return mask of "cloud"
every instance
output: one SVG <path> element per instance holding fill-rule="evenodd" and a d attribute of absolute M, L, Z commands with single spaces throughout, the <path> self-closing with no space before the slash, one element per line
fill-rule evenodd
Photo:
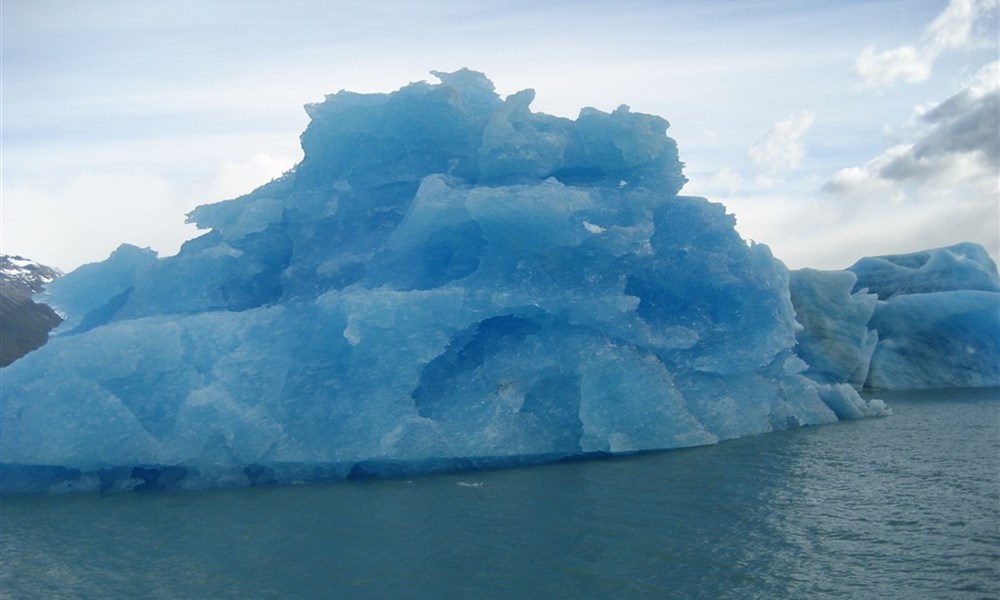
<path fill-rule="evenodd" d="M 864 48 L 855 63 L 855 72 L 862 80 L 865 86 L 870 88 L 889 87 L 900 81 L 907 83 L 918 83 L 928 80 L 932 72 L 934 63 L 940 54 L 947 50 L 968 48 L 979 44 L 975 32 L 977 25 L 989 19 L 997 8 L 997 0 L 951 0 L 948 5 L 925 30 L 919 44 L 915 46 L 907 45 L 877 53 L 874 46 Z"/>
<path fill-rule="evenodd" d="M 888 201 L 894 204 L 901 204 L 905 198 L 905 193 L 890 180 L 879 176 L 885 166 L 896 161 L 912 152 L 912 144 L 901 144 L 887 150 L 862 166 L 856 166 L 842 169 L 833 174 L 822 186 L 822 191 L 842 199 L 862 200 L 866 202 L 883 202 Z"/>
<path fill-rule="evenodd" d="M 975 24 L 979 19 L 987 17 L 997 6 L 996 0 L 951 0 L 945 9 L 927 28 L 925 37 L 929 39 L 928 47 L 931 52 L 938 53 L 946 49 L 956 49 L 964 47 L 970 44 L 972 31 Z"/>
<path fill-rule="evenodd" d="M 801 139 L 814 124 L 815 116 L 811 111 L 805 111 L 800 114 L 774 124 L 755 140 L 747 150 L 748 159 L 763 171 L 762 183 L 772 182 L 781 175 L 797 169 L 807 153 Z"/>
<path fill-rule="evenodd" d="M 861 167 L 852 167 L 836 172 L 824 186 L 824 190 L 842 196 L 871 196 L 872 192 L 892 188 L 903 194 L 903 183 L 916 186 L 913 191 L 919 194 L 944 185 L 984 183 L 995 187 L 1000 166 L 1000 60 L 983 67 L 968 86 L 946 100 L 930 108 L 918 107 L 916 112 L 920 117 L 920 126 L 916 128 L 911 141 L 888 149 Z"/>
<path fill-rule="evenodd" d="M 994 169 L 1000 168 L 1000 62 L 994 62 L 982 69 L 972 85 L 923 114 L 922 120 L 933 129 L 914 146 L 914 157 L 919 158 L 932 158 L 949 154 L 979 152 Z M 992 89 L 985 85 L 987 77 L 992 77 Z"/>
<path fill-rule="evenodd" d="M 835 173 L 821 186 L 825 195 L 838 203 L 839 209 L 855 221 L 895 206 L 891 219 L 881 224 L 884 235 L 925 240 L 927 245 L 952 243 L 966 239 L 984 244 L 996 256 L 1000 247 L 1000 204 L 997 200 L 1000 181 L 1000 84 L 997 77 L 1000 63 L 994 62 L 982 68 L 967 87 L 930 109 L 918 109 L 919 121 L 911 133 L 911 139 L 887 149 L 863 165 L 846 168 Z"/>
<path fill-rule="evenodd" d="M 105 259 L 121 241 L 141 246 L 151 246 L 160 251 L 176 251 L 182 241 L 192 236 L 193 228 L 183 223 L 184 195 L 162 175 L 148 170 L 132 169 L 100 172 L 80 172 L 63 181 L 40 181 L 3 186 L 2 244 L 4 253 L 20 254 L 67 271 L 85 263 Z"/>
<path fill-rule="evenodd" d="M 141 168 L 99 169 L 78 172 L 62 180 L 35 180 L 3 185 L 0 245 L 3 253 L 18 254 L 69 271 L 82 264 L 105 259 L 121 242 L 152 248 L 164 256 L 175 254 L 183 242 L 199 234 L 194 225 L 186 224 L 183 216 L 197 205 L 239 196 L 280 175 L 292 166 L 294 160 L 265 153 L 258 153 L 243 161 L 225 161 L 201 180 L 184 185 L 159 172 Z"/>
<path fill-rule="evenodd" d="M 291 169 L 295 162 L 293 159 L 264 152 L 258 152 L 246 160 L 240 161 L 226 160 L 213 176 L 195 185 L 194 196 L 205 202 L 213 202 L 237 197 L 247 193 Z"/>
<path fill-rule="evenodd" d="M 878 53 L 872 45 L 864 49 L 855 64 L 855 71 L 868 87 L 890 86 L 898 80 L 908 83 L 919 83 L 928 79 L 932 69 L 932 60 L 927 53 L 912 46 L 906 46 Z"/>

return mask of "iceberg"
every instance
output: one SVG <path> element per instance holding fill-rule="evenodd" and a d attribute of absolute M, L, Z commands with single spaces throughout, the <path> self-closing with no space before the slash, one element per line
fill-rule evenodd
<path fill-rule="evenodd" d="M 872 357 L 878 341 L 878 332 L 868 328 L 876 308 L 877 296 L 867 293 L 867 288 L 857 289 L 857 277 L 852 271 L 823 271 L 811 269 L 802 269 L 791 272 L 789 288 L 797 319 L 803 328 L 797 333 L 797 354 L 810 366 L 806 373 L 811 379 L 828 384 L 846 383 L 859 390 L 865 387 Z"/>
<path fill-rule="evenodd" d="M 798 319 L 804 328 L 798 332 L 797 354 L 811 366 L 805 373 L 816 381 L 828 384 L 848 384 L 858 389 L 889 390 L 1000 386 L 1000 281 L 995 264 L 983 247 L 970 242 L 907 254 L 863 258 L 844 271 L 797 270 L 790 274 L 790 291 Z"/>
<path fill-rule="evenodd" d="M 829 352 L 797 353 L 796 334 L 802 331 L 789 290 L 789 272 L 766 246 L 741 240 L 723 205 L 678 194 L 686 180 L 667 120 L 621 107 L 609 113 L 585 107 L 574 121 L 530 111 L 531 89 L 501 99 L 485 75 L 464 69 L 385 94 L 336 93 L 306 108 L 311 120 L 301 137 L 304 159 L 285 175 L 240 198 L 197 207 L 188 218 L 206 232 L 166 259 L 142 249 L 123 245 L 108 260 L 80 268 L 49 285 L 43 299 L 66 318 L 45 346 L 4 369 L 0 401 L 0 488 L 7 490 L 196 488 L 343 479 L 522 464 L 573 457 L 694 446 L 747 435 L 885 413 L 884 403 L 858 396 L 868 355 L 887 356 L 860 323 L 872 315 L 870 296 L 850 290 L 855 274 L 800 285 L 837 296 L 841 306 L 819 308 L 855 325 Z M 876 310 L 874 318 L 893 323 L 902 318 Z M 807 377 L 810 360 L 826 374 Z"/>
<path fill-rule="evenodd" d="M 951 246 L 906 254 L 869 257 L 863 258 L 847 269 L 857 277 L 855 291 L 865 288 L 883 301 L 888 301 L 898 296 L 953 291 L 976 291 L 1000 293 L 1000 281 L 996 266 L 984 247 L 978 244 L 967 242 Z"/>
<path fill-rule="evenodd" d="M 867 386 L 876 389 L 907 389 L 1000 386 L 1000 278 L 995 264 L 983 247 L 971 242 L 909 254 L 866 258 L 848 268 L 859 277 L 854 289 L 864 287 L 879 297 L 869 327 L 879 332 L 879 342 L 873 355 Z"/>

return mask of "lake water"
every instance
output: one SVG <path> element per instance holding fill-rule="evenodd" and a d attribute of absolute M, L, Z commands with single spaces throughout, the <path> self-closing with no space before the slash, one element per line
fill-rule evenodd
<path fill-rule="evenodd" d="M 3 497 L 0 512 L 0 596 L 4 598 L 707 598 L 857 598 L 861 599 L 1000 598 L 1000 389 L 881 394 L 894 410 L 894 416 L 758 436 L 695 449 L 496 471 L 297 487 L 166 493 L 162 492 Z"/>

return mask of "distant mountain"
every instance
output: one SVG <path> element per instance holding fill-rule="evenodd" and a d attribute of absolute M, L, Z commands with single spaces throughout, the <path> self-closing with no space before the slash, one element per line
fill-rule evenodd
<path fill-rule="evenodd" d="M 49 331 L 61 322 L 61 318 L 47 305 L 34 302 L 31 297 L 42 290 L 44 286 L 64 274 L 57 269 L 36 263 L 20 256 L 1 255 L 0 260 L 0 367 L 7 366 L 22 356 L 46 343 Z"/>

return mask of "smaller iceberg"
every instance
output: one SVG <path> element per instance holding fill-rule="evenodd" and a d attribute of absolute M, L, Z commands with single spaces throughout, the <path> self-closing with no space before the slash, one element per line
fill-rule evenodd
<path fill-rule="evenodd" d="M 907 254 L 863 258 L 845 271 L 796 270 L 790 274 L 790 290 L 798 321 L 804 327 L 797 335 L 797 352 L 811 367 L 805 374 L 822 383 L 846 383 L 856 388 L 891 390 L 957 387 L 987 387 L 1000 385 L 1000 282 L 996 266 L 983 247 L 969 242 L 952 246 Z"/>
<path fill-rule="evenodd" d="M 878 332 L 869 329 L 869 323 L 876 307 L 878 297 L 863 290 L 856 290 L 857 276 L 849 271 L 823 271 L 811 269 L 803 269 L 791 272 L 789 288 L 797 319 L 803 329 L 797 333 L 797 353 L 810 367 L 806 374 L 817 382 L 829 384 L 846 383 L 857 389 L 863 388 L 867 380 L 870 362 L 878 340 Z"/>

